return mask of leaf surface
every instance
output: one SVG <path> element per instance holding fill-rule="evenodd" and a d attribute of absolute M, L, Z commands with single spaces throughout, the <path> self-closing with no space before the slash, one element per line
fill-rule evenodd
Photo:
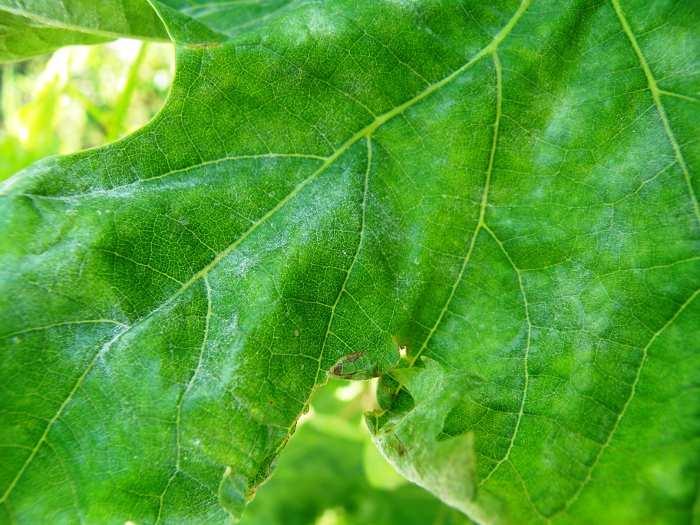
<path fill-rule="evenodd" d="M 180 42 L 176 78 L 167 106 L 146 128 L 120 142 L 73 156 L 47 159 L 6 183 L 0 206 L 0 328 L 2 403 L 0 498 L 7 521 L 165 522 L 220 521 L 239 514 L 271 469 L 314 390 L 329 374 L 358 379 L 381 375 L 380 410 L 368 418 L 376 441 L 401 472 L 473 518 L 486 523 L 683 523 L 692 519 L 700 462 L 700 406 L 696 397 L 700 367 L 700 214 L 697 201 L 700 15 L 693 2 L 459 2 L 297 1 L 232 34 L 200 22 L 187 24 L 187 13 L 158 6 L 171 36 Z"/>

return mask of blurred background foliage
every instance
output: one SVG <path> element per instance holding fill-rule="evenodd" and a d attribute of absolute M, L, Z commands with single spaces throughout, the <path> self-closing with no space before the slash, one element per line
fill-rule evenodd
<path fill-rule="evenodd" d="M 118 40 L 109 44 L 66 47 L 49 56 L 2 66 L 0 88 L 0 182 L 38 159 L 55 154 L 65 154 L 113 141 L 144 125 L 164 104 L 173 75 L 174 57 L 172 45 Z M 245 514 L 241 525 L 465 525 L 469 522 L 463 515 L 441 503 L 427 492 L 401 478 L 376 450 L 364 425 L 362 414 L 374 405 L 373 383 L 333 380 L 317 392 L 280 459 L 271 479 L 263 485 Z"/>
<path fill-rule="evenodd" d="M 374 406 L 373 382 L 332 380 L 318 391 L 312 400 L 309 413 L 302 417 L 296 432 L 287 445 L 270 480 L 262 486 L 244 515 L 241 525 L 465 525 L 470 522 L 459 512 L 446 506 L 427 492 L 401 478 L 379 453 L 366 430 L 362 415 Z"/>
<path fill-rule="evenodd" d="M 146 123 L 163 105 L 172 79 L 174 58 L 172 46 L 123 39 L 104 45 L 66 47 L 47 57 L 39 57 L 28 61 L 2 66 L 0 88 L 0 181 L 39 159 L 54 154 L 65 154 L 114 141 Z"/>

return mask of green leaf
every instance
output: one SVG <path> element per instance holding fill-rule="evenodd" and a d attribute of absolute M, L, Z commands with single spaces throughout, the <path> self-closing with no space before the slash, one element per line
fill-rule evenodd
<path fill-rule="evenodd" d="M 700 465 L 700 405 L 696 400 L 700 363 L 700 214 L 697 203 L 700 13 L 692 2 L 470 2 L 338 1 L 294 3 L 230 36 L 187 19 L 188 14 L 158 6 L 171 36 L 179 41 L 177 74 L 169 102 L 148 127 L 120 142 L 73 156 L 46 159 L 5 184 L 0 210 L 0 330 L 2 402 L 0 497 L 6 521 L 166 522 L 217 521 L 239 515 L 287 442 L 314 389 L 332 374 L 353 378 L 384 376 L 370 426 L 383 452 L 404 474 L 469 515 L 489 523 L 684 523 L 693 519 Z"/>
<path fill-rule="evenodd" d="M 99 0 L 0 0 L 0 63 L 22 60 L 29 57 L 50 52 L 60 47 L 68 45 L 101 43 L 117 37 L 143 38 L 149 40 L 167 40 L 169 36 L 155 8 L 159 9 L 162 16 L 168 18 L 171 32 L 176 33 L 177 40 L 201 42 L 218 41 L 221 34 L 236 35 L 254 28 L 270 18 L 282 16 L 289 11 L 290 0 L 263 0 L 259 2 L 230 2 L 222 0 L 194 3 L 188 0 Z"/>
<path fill-rule="evenodd" d="M 167 38 L 162 22 L 148 0 L 104 0 L 100 2 L 91 2 L 87 0 L 0 0 L 0 11 L 21 16 L 28 17 L 34 21 L 70 31 L 74 30 L 104 35 L 110 37 L 126 35 L 150 38 Z"/>
<path fill-rule="evenodd" d="M 74 31 L 69 31 L 39 22 L 30 18 L 13 14 L 2 10 L 2 4 L 0 4 L 0 62 L 4 63 L 22 60 L 49 52 L 63 46 L 79 44 L 95 44 L 109 40 L 105 37 Z"/>
<path fill-rule="evenodd" d="M 275 17 L 281 17 L 293 10 L 295 2 L 291 0 L 280 0 L 236 1 L 232 2 L 224 0 L 213 1 L 203 0 L 159 0 L 163 4 L 172 7 L 208 26 L 218 32 L 231 36 L 236 35 L 248 30 L 253 29 Z"/>
<path fill-rule="evenodd" d="M 97 1 L 81 0 L 0 0 L 0 62 L 18 61 L 32 56 L 50 52 L 62 46 L 80 44 L 96 44 L 120 36 L 163 40 L 167 40 L 167 34 L 160 19 L 147 0 L 103 0 Z"/>

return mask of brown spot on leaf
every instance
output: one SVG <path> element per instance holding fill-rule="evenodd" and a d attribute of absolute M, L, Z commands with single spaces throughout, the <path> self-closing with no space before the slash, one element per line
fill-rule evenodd
<path fill-rule="evenodd" d="M 347 355 L 340 359 L 330 370 L 331 374 L 341 377 L 345 377 L 344 370 L 344 365 L 347 364 L 352 363 L 358 360 L 363 357 L 365 353 L 361 351 L 357 351 Z"/>

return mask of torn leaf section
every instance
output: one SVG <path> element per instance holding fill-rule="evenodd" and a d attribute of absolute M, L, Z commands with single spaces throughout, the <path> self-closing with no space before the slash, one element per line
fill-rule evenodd
<path fill-rule="evenodd" d="M 446 438 L 442 430 L 446 417 L 460 401 L 461 388 L 455 388 L 454 381 L 469 381 L 462 373 L 461 378 L 448 372 L 435 360 L 425 359 L 420 364 L 409 369 L 398 369 L 392 372 L 401 387 L 413 398 L 414 407 L 407 411 L 377 411 L 367 415 L 366 420 L 374 441 L 389 462 L 406 478 L 430 491 L 443 501 L 474 518 L 481 519 L 473 503 L 476 492 L 475 472 L 476 460 L 472 432 Z"/>

